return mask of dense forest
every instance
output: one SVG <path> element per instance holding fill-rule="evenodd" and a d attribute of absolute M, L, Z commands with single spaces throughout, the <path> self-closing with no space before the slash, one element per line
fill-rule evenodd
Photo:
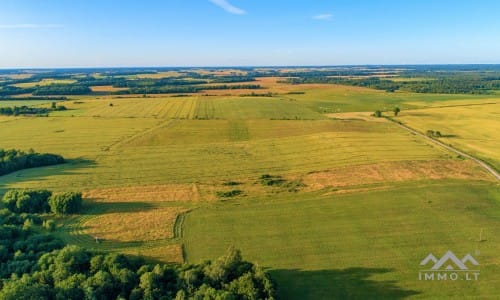
<path fill-rule="evenodd" d="M 60 164 L 64 163 L 65 161 L 63 157 L 59 155 L 46 153 L 37 153 L 33 150 L 26 152 L 19 150 L 14 149 L 6 150 L 0 148 L 0 176 L 23 169 L 39 167 Z"/>
<path fill-rule="evenodd" d="M 147 262 L 142 258 L 125 256 L 120 254 L 95 252 L 71 245 L 66 245 L 51 233 L 57 227 L 49 211 L 59 213 L 58 209 L 66 204 L 74 209 L 65 213 L 77 213 L 81 200 L 81 193 L 66 193 L 53 195 L 49 190 L 11 190 L 4 195 L 2 202 L 8 208 L 0 209 L 0 299 L 6 300 L 29 299 L 181 299 L 274 299 L 274 290 L 272 282 L 263 270 L 249 262 L 243 260 L 240 251 L 230 247 L 225 255 L 214 261 L 209 261 L 196 265 L 191 264 L 171 265 Z"/>

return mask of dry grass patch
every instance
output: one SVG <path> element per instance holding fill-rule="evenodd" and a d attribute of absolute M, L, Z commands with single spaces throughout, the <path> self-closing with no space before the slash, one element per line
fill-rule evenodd
<path fill-rule="evenodd" d="M 410 161 L 390 162 L 366 165 L 340 167 L 329 171 L 311 173 L 301 178 L 306 185 L 308 190 L 316 190 L 328 187 L 341 187 L 377 183 L 429 179 L 460 179 L 483 180 L 491 180 L 490 176 L 481 168 L 471 161 L 435 160 L 431 161 Z"/>
<path fill-rule="evenodd" d="M 174 238 L 173 228 L 177 215 L 185 211 L 185 208 L 177 207 L 158 207 L 141 211 L 104 213 L 90 219 L 82 224 L 86 234 L 97 237 L 106 241 L 119 242 L 154 241 L 171 238 Z"/>
<path fill-rule="evenodd" d="M 103 189 L 98 189 L 85 192 L 83 197 L 90 199 L 96 199 L 103 200 L 107 202 L 114 202 L 118 201 L 123 202 L 138 202 L 142 201 L 149 202 L 184 201 L 195 201 L 201 199 L 196 184 L 169 184 L 167 185 L 137 186 L 133 187 L 126 187 Z"/>

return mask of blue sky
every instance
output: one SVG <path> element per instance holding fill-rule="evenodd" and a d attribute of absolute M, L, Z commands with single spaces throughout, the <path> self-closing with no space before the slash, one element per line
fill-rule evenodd
<path fill-rule="evenodd" d="M 478 63 L 500 63 L 500 0 L 421 0 L 417 1 L 387 0 L 147 0 L 0 0 L 0 67 L 85 67 L 126 66 L 204 66 L 387 64 Z"/>

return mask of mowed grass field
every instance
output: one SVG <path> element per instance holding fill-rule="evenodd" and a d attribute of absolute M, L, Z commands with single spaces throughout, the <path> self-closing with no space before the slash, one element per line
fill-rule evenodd
<path fill-rule="evenodd" d="M 67 242 L 102 251 L 119 252 L 167 262 L 196 261 L 216 258 L 229 244 L 241 248 L 245 257 L 270 270 L 284 299 L 324 299 L 353 297 L 369 298 L 378 293 L 383 298 L 420 297 L 473 296 L 474 290 L 483 298 L 494 297 L 498 258 L 493 255 L 500 249 L 494 234 L 498 229 L 499 192 L 497 183 L 479 167 L 384 120 L 373 120 L 366 112 L 404 104 L 403 108 L 423 108 L 456 101 L 491 101 L 481 96 L 393 94 L 366 89 L 328 85 L 286 85 L 265 78 L 266 90 L 279 94 L 272 97 L 208 96 L 199 95 L 178 97 L 163 95 L 152 97 L 81 97 L 62 102 L 69 110 L 50 113 L 50 117 L 0 117 L 1 147 L 57 153 L 68 159 L 68 164 L 20 171 L 0 177 L 0 194 L 11 188 L 46 188 L 56 191 L 84 191 L 85 204 L 83 214 L 59 220 L 56 234 Z M 475 249 L 474 244 L 481 248 L 481 282 L 464 285 L 450 282 L 445 289 L 437 283 L 417 282 L 418 263 L 430 252 L 441 255 L 448 249 L 462 255 Z M 264 173 L 279 176 L 298 188 L 263 186 L 259 179 Z M 241 189 L 240 197 L 222 199 L 216 192 Z M 488 241 L 478 244 L 473 242 L 482 227 Z M 481 131 L 481 126 L 473 126 L 470 131 Z M 237 182 L 237 186 L 224 185 L 229 181 Z M 405 109 L 400 116 L 412 113 Z M 305 94 L 288 94 L 300 91 Z"/>
<path fill-rule="evenodd" d="M 498 170 L 500 170 L 500 140 L 497 135 L 500 129 L 500 102 L 498 99 L 495 103 L 479 105 L 467 105 L 447 107 L 441 107 L 407 111 L 403 112 L 397 119 L 407 125 L 424 133 L 428 130 L 440 131 L 444 137 L 439 139 L 447 144 L 450 144 L 488 162 Z"/>
<path fill-rule="evenodd" d="M 471 182 L 435 181 L 424 183 L 407 183 L 384 189 L 344 194 L 340 193 L 315 193 L 268 197 L 220 203 L 197 209 L 187 214 L 184 224 L 184 245 L 189 262 L 195 263 L 221 255 L 227 247 L 232 245 L 242 250 L 244 256 L 267 268 L 278 284 L 278 293 L 281 299 L 397 299 L 412 296 L 416 298 L 449 299 L 473 298 L 494 299 L 498 297 L 498 275 L 500 271 L 498 252 L 500 243 L 496 233 L 500 230 L 499 190 L 497 185 Z M 418 281 L 419 263 L 430 253 L 439 257 L 449 250 L 461 257 L 470 252 L 480 263 L 481 278 L 476 282 L 452 281 Z M 484 242 L 479 242 L 479 233 L 482 229 Z"/>

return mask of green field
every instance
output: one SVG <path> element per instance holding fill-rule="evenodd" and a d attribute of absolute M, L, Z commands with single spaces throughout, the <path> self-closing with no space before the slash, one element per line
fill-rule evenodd
<path fill-rule="evenodd" d="M 231 244 L 241 249 L 245 258 L 257 262 L 272 273 L 282 299 L 382 298 L 427 297 L 494 298 L 497 293 L 498 254 L 500 246 L 495 234 L 500 228 L 500 193 L 497 182 L 473 162 L 459 158 L 454 154 L 383 119 L 375 119 L 369 115 L 376 109 L 389 111 L 396 105 L 403 108 L 399 120 L 420 130 L 433 129 L 452 136 L 449 142 L 491 162 L 497 161 L 496 115 L 498 104 L 448 108 L 439 106 L 482 103 L 495 101 L 491 94 L 478 96 L 395 93 L 334 85 L 297 85 L 277 84 L 275 78 L 263 78 L 264 92 L 273 91 L 273 97 L 211 96 L 200 95 L 173 97 L 159 94 L 153 97 L 129 96 L 84 96 L 61 102 L 69 110 L 51 112 L 48 117 L 0 117 L 1 148 L 33 149 L 63 155 L 69 163 L 48 167 L 22 170 L 0 177 L 0 194 L 11 188 L 45 188 L 55 191 L 83 191 L 85 204 L 83 214 L 59 219 L 56 235 L 69 243 L 97 250 L 143 256 L 151 260 L 167 262 L 197 262 L 218 257 Z M 418 282 L 419 263 L 430 251 L 439 256 L 452 249 L 457 255 L 474 254 L 480 263 L 482 277 L 476 282 Z M 259 178 L 265 174 L 277 175 L 284 184 L 264 185 Z M 220 192 L 241 191 L 237 197 L 221 199 Z M 487 241 L 476 242 L 482 229 Z"/>
<path fill-rule="evenodd" d="M 497 295 L 499 265 L 497 256 L 500 243 L 496 235 L 500 228 L 499 190 L 497 186 L 483 183 L 443 182 L 429 182 L 390 187 L 386 190 L 347 194 L 307 194 L 278 196 L 227 202 L 197 209 L 187 215 L 184 225 L 185 247 L 188 261 L 194 263 L 220 255 L 228 246 L 233 245 L 242 250 L 245 256 L 267 268 L 277 281 L 279 294 L 284 299 L 344 299 L 401 298 L 412 295 L 418 298 L 473 298 L 479 295 L 483 299 L 494 299 Z M 478 282 L 423 282 L 418 280 L 419 262 L 431 252 L 437 255 L 443 255 L 449 249 L 460 255 L 471 253 L 481 253 L 477 257 L 480 262 L 481 278 Z M 478 243 L 479 233 L 483 228 L 486 241 Z"/>

